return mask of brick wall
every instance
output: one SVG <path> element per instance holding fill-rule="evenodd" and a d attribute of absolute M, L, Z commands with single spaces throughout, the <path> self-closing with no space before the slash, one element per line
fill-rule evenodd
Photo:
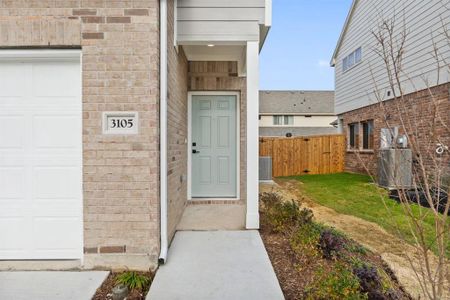
<path fill-rule="evenodd" d="M 365 165 L 372 175 L 377 175 L 377 163 L 380 144 L 380 132 L 381 128 L 393 127 L 398 126 L 400 129 L 400 133 L 403 133 L 402 126 L 402 120 L 409 132 L 413 133 L 413 138 L 415 138 L 420 146 L 428 167 L 431 168 L 432 164 L 430 157 L 435 155 L 436 144 L 438 139 L 446 145 L 450 145 L 450 132 L 441 124 L 443 123 L 450 127 L 450 98 L 449 94 L 450 84 L 444 84 L 432 88 L 407 95 L 403 99 L 393 100 L 383 102 L 383 106 L 376 104 L 349 112 L 342 115 L 344 132 L 348 140 L 348 124 L 358 122 L 369 120 L 374 120 L 374 147 L 373 151 L 361 151 L 355 152 L 347 151 L 345 162 L 346 171 L 366 173 Z M 443 121 L 433 124 L 434 115 L 434 111 L 437 111 L 437 116 Z M 360 144 L 362 144 L 362 130 L 360 125 Z M 442 157 L 447 160 L 448 167 L 448 153 Z M 433 129 L 436 125 L 435 136 L 432 135 Z"/>
<path fill-rule="evenodd" d="M 187 198 L 187 100 L 187 85 L 188 63 L 182 47 L 174 48 L 174 20 L 173 9 L 174 1 L 168 1 L 168 104 L 168 230 L 169 240 L 173 237 L 177 225 L 181 217 L 185 207 Z"/>
<path fill-rule="evenodd" d="M 224 62 L 216 61 L 214 62 L 189 62 L 189 78 L 188 87 L 190 91 L 235 91 L 240 92 L 240 197 L 241 203 L 244 203 L 246 199 L 246 77 L 238 77 L 237 66 L 237 62 Z"/>
<path fill-rule="evenodd" d="M 159 1 L 154 0 L 4 0 L 0 2 L 0 47 L 51 47 L 66 48 L 81 47 L 83 55 L 83 86 L 84 224 L 85 262 L 87 266 L 127 266 L 131 268 L 155 267 L 159 250 L 159 204 L 158 175 L 159 139 L 158 135 L 159 63 Z M 102 136 L 101 117 L 103 111 L 123 111 L 139 111 L 140 123 L 139 136 Z"/>

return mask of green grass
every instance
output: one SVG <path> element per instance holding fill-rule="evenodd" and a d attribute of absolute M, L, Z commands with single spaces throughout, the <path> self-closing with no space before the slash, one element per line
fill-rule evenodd
<path fill-rule="evenodd" d="M 369 176 L 357 174 L 343 173 L 339 174 L 294 176 L 288 178 L 298 180 L 303 183 L 300 188 L 308 198 L 321 205 L 334 209 L 338 213 L 355 216 L 368 221 L 376 223 L 389 232 L 402 238 L 411 243 L 414 243 L 414 238 L 411 232 L 409 222 L 411 221 L 405 215 L 402 205 L 393 200 L 389 199 L 387 191 L 380 188 L 373 184 Z M 434 220 L 429 209 L 420 207 L 414 204 L 412 209 L 416 216 L 424 215 L 424 228 L 426 233 L 426 241 L 435 252 L 434 242 Z M 450 257 L 450 245 L 447 245 L 447 257 Z"/>

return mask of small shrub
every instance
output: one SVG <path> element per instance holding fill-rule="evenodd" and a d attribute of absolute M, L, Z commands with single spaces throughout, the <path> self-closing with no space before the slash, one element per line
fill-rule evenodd
<path fill-rule="evenodd" d="M 362 292 L 367 293 L 369 299 L 384 299 L 384 294 L 381 279 L 377 271 L 377 268 L 373 266 L 367 264 L 363 264 L 363 265 L 354 269 L 353 272 L 359 280 L 360 286 Z"/>
<path fill-rule="evenodd" d="M 273 192 L 263 192 L 265 193 L 260 193 L 259 197 L 261 202 L 263 205 L 263 209 L 267 211 L 272 209 L 276 204 L 281 203 L 284 201 L 281 195 Z"/>
<path fill-rule="evenodd" d="M 131 290 L 139 290 L 141 291 L 145 289 L 151 283 L 151 279 L 147 276 L 139 274 L 140 273 L 129 271 L 131 272 L 125 272 L 117 276 L 116 283 L 117 284 L 122 284 L 126 286 Z"/>
<path fill-rule="evenodd" d="M 323 225 L 317 223 L 311 222 L 312 223 L 305 224 L 305 225 L 298 228 L 293 235 L 291 240 L 294 244 L 301 245 L 306 245 L 316 247 L 319 242 L 321 234 L 324 229 Z"/>
<path fill-rule="evenodd" d="M 329 271 L 326 271 L 322 269 L 317 273 L 318 277 L 314 281 L 313 286 L 307 287 L 308 295 L 307 299 L 328 299 L 333 300 L 348 299 L 357 300 L 368 299 L 366 295 L 360 292 L 360 287 L 358 278 L 343 264 L 338 263 L 334 265 L 333 269 Z"/>
<path fill-rule="evenodd" d="M 284 231 L 289 228 L 293 229 L 298 227 L 312 222 L 313 214 L 310 209 L 300 209 L 300 205 L 294 200 L 284 202 L 282 197 L 280 195 L 273 193 L 264 193 L 260 195 L 263 206 L 263 210 L 266 215 L 267 222 L 269 223 L 275 232 L 280 232 Z"/>
<path fill-rule="evenodd" d="M 353 242 L 352 242 L 345 244 L 345 249 L 351 253 L 356 254 L 366 255 L 368 253 L 368 249 L 361 245 Z"/>
<path fill-rule="evenodd" d="M 403 294 L 400 290 L 391 288 L 385 293 L 385 297 L 384 299 L 394 300 L 398 300 L 403 299 L 405 298 Z"/>
<path fill-rule="evenodd" d="M 321 256 L 317 247 L 319 241 L 320 235 L 323 230 L 323 225 L 313 222 L 312 222 L 299 227 L 298 227 L 292 235 L 290 239 L 291 248 L 296 252 L 307 257 L 315 258 Z"/>
<path fill-rule="evenodd" d="M 339 256 L 341 251 L 343 250 L 346 244 L 346 240 L 344 236 L 331 229 L 326 229 L 321 233 L 318 245 L 322 252 L 324 257 L 328 259 L 333 259 Z"/>

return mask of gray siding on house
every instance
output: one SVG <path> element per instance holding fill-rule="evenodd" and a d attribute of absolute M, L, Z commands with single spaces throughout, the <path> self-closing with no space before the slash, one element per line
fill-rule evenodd
<path fill-rule="evenodd" d="M 285 137 L 287 133 L 291 133 L 294 136 L 307 136 L 320 135 L 339 134 L 338 129 L 333 127 L 259 127 L 259 133 L 260 137 Z"/>
<path fill-rule="evenodd" d="M 403 65 L 403 74 L 402 79 L 406 93 L 410 93 L 427 87 L 426 81 L 432 86 L 450 81 L 448 68 L 442 68 L 438 78 L 438 69 L 433 53 L 433 43 L 436 44 L 443 58 L 450 60 L 450 49 L 443 34 L 443 22 L 448 29 L 450 17 L 450 9 L 444 7 L 446 1 L 436 0 L 404 0 L 400 1 L 384 0 L 356 0 L 355 7 L 336 57 L 335 64 L 336 87 L 335 104 L 336 113 L 339 114 L 376 103 L 375 90 L 386 100 L 393 97 L 386 94 L 390 89 L 386 70 L 382 61 L 375 51 L 376 47 L 376 40 L 372 33 L 377 30 L 379 23 L 384 19 L 391 19 L 395 17 L 397 36 L 406 26 L 407 36 Z M 362 47 L 362 62 L 343 74 L 342 67 L 343 58 L 359 47 Z"/>
<path fill-rule="evenodd" d="M 178 0 L 177 12 L 178 42 L 187 44 L 191 43 L 207 41 L 258 41 L 260 36 L 260 26 L 266 23 L 266 0 Z"/>

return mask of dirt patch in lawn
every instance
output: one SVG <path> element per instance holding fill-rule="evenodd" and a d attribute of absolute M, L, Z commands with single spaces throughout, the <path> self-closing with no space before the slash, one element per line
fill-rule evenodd
<path fill-rule="evenodd" d="M 333 227 L 344 232 L 350 237 L 370 250 L 380 255 L 393 271 L 401 284 L 413 297 L 418 297 L 421 293 L 419 283 L 413 270 L 410 263 L 410 259 L 417 265 L 419 261 L 417 257 L 412 254 L 416 252 L 414 247 L 400 239 L 387 232 L 375 223 L 369 222 L 353 216 L 340 214 L 332 209 L 319 205 L 304 195 L 301 190 L 299 182 L 295 180 L 281 179 L 277 179 L 275 185 L 267 184 L 263 184 L 259 187 L 261 192 L 276 192 L 288 199 L 297 199 L 301 202 L 303 206 L 312 210 L 317 221 Z"/>
<path fill-rule="evenodd" d="M 97 290 L 92 300 L 112 300 L 112 290 L 116 285 L 117 277 L 124 272 L 111 272 L 107 278 Z M 141 291 L 139 290 L 133 290 L 127 295 L 126 299 L 129 300 L 145 300 L 145 299 L 151 285 L 149 285 Z M 154 275 L 152 272 L 135 272 L 148 277 L 153 280 Z"/>

